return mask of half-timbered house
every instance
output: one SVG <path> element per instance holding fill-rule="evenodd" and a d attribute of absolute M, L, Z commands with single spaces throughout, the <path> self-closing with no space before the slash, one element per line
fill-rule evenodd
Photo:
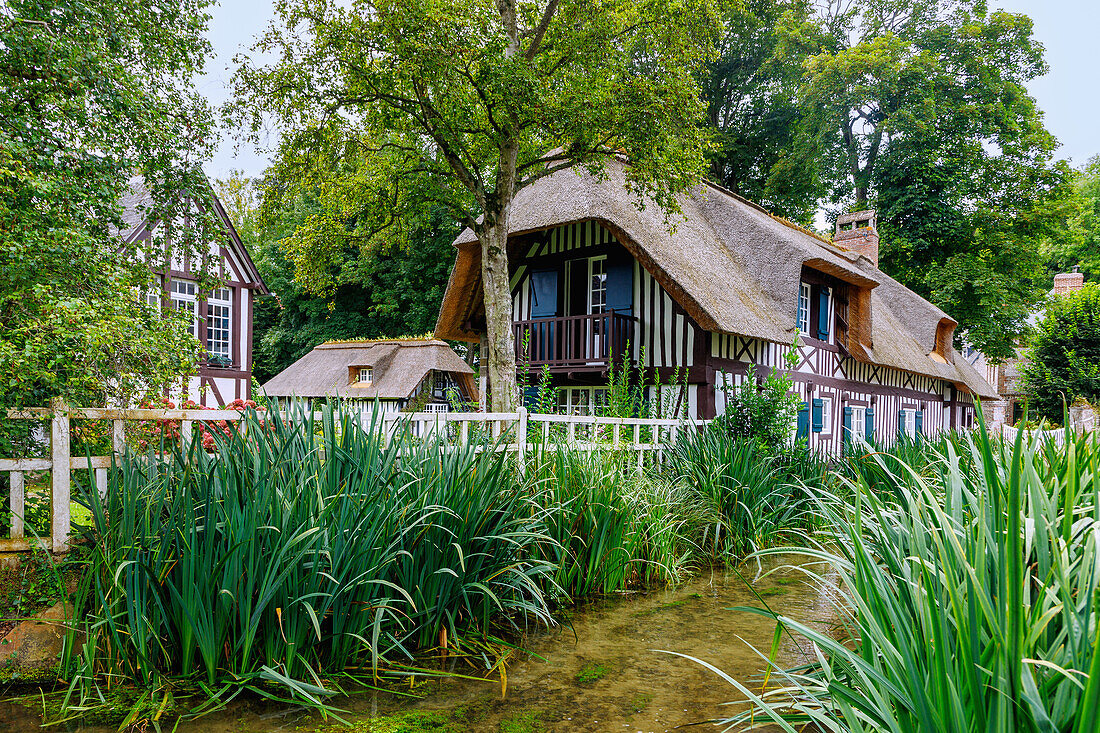
<path fill-rule="evenodd" d="M 173 239 L 189 221 L 183 219 L 169 226 L 151 217 L 151 196 L 141 177 L 129 181 L 129 192 L 122 201 L 124 228 L 120 235 L 125 245 L 155 241 L 166 249 L 169 255 L 160 259 L 165 264 L 153 264 L 154 283 L 148 294 L 150 304 L 191 313 L 191 332 L 203 347 L 203 355 L 196 373 L 171 397 L 178 401 L 190 399 L 206 407 L 218 407 L 238 399 L 248 399 L 251 394 L 254 304 L 257 296 L 269 292 L 222 204 L 211 191 L 209 198 L 189 202 L 192 207 L 211 206 L 222 230 L 220 240 L 209 243 L 207 260 L 199 263 L 179 247 L 173 247 Z M 217 278 L 219 286 L 205 291 L 199 286 L 204 272 Z M 149 251 L 150 246 L 133 249 Z"/>
<path fill-rule="evenodd" d="M 772 368 L 785 369 L 787 353 L 797 350 L 792 376 L 804 403 L 797 428 L 815 448 L 836 449 L 851 432 L 874 438 L 933 433 L 974 424 L 974 398 L 994 395 L 992 388 L 953 348 L 954 319 L 877 269 L 878 242 L 873 211 L 841 216 L 833 242 L 775 216 L 727 190 L 706 183 L 680 197 L 681 214 L 670 215 L 652 202 L 640 209 L 626 187 L 622 164 L 615 162 L 601 179 L 582 171 L 561 171 L 536 182 L 516 195 L 510 220 L 510 251 L 513 322 L 519 362 L 530 384 L 548 366 L 566 409 L 588 411 L 605 399 L 609 368 L 620 360 L 668 382 L 676 374 L 687 383 L 683 398 L 689 416 L 708 419 L 724 412 L 726 388 L 742 383 L 752 365 L 759 380 Z M 480 269 L 480 244 L 470 229 L 456 239 L 457 255 L 436 328 L 436 337 L 475 341 L 486 335 Z"/>

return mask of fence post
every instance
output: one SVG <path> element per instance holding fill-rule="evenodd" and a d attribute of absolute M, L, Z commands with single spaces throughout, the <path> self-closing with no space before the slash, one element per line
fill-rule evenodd
<path fill-rule="evenodd" d="M 522 405 L 517 408 L 518 418 L 516 437 L 517 445 L 517 463 L 519 474 L 521 478 L 525 476 L 526 466 L 527 439 L 528 427 L 528 409 Z"/>
<path fill-rule="evenodd" d="M 70 527 L 70 492 L 71 488 L 70 447 L 70 425 L 66 404 L 62 398 L 54 398 L 51 403 L 53 414 L 51 422 L 51 483 L 52 487 L 51 504 L 51 550 L 55 553 L 67 551 Z"/>
<path fill-rule="evenodd" d="M 24 474 L 20 471 L 12 471 L 10 475 L 10 502 L 9 507 L 11 515 L 11 520 L 9 536 L 15 539 L 24 538 L 25 493 Z"/>

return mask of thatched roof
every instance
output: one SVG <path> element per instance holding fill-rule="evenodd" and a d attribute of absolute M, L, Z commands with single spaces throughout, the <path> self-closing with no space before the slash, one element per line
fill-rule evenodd
<path fill-rule="evenodd" d="M 593 220 L 608 228 L 701 327 L 709 331 L 730 333 L 782 343 L 794 340 L 800 272 L 803 264 L 863 288 L 872 288 L 872 347 L 866 356 L 875 363 L 956 382 L 983 396 L 993 391 L 969 365 L 944 364 L 928 356 L 934 349 L 938 323 L 945 319 L 954 326 L 955 322 L 945 313 L 881 272 L 866 258 L 773 215 L 735 194 L 710 184 L 701 184 L 678 198 L 683 213 L 668 218 L 665 211 L 651 200 L 640 210 L 625 184 L 623 164 L 612 160 L 602 180 L 582 170 L 564 170 L 537 181 L 517 194 L 510 217 L 511 236 L 532 233 L 573 222 Z M 474 340 L 479 336 L 467 326 L 482 306 L 480 251 L 474 231 L 466 229 L 455 242 L 458 252 L 435 332 L 442 338 Z"/>
<path fill-rule="evenodd" d="M 472 375 L 473 371 L 445 342 L 434 339 L 389 339 L 379 340 L 329 341 L 318 346 L 263 385 L 261 389 L 270 397 L 289 397 L 312 398 L 335 397 L 357 399 L 401 400 L 409 398 L 423 379 L 433 370 L 453 373 L 466 381 L 468 388 L 472 387 L 472 380 L 462 375 Z M 351 382 L 352 371 L 360 367 L 373 367 L 373 380 L 368 386 L 360 386 Z"/>

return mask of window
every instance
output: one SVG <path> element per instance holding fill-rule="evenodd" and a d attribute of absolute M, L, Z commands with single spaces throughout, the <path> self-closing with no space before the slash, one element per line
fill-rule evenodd
<path fill-rule="evenodd" d="M 798 330 L 804 335 L 809 335 L 810 311 L 810 286 L 806 283 L 800 283 L 799 287 L 798 304 Z"/>
<path fill-rule="evenodd" d="M 145 298 L 148 305 L 153 309 L 159 311 L 161 304 L 163 282 L 161 276 L 154 276 L 150 288 L 145 293 Z"/>
<path fill-rule="evenodd" d="M 448 413 L 450 409 L 449 403 L 428 403 L 423 407 L 423 412 L 430 413 Z"/>
<path fill-rule="evenodd" d="M 855 435 L 866 437 L 866 432 L 865 428 L 866 422 L 866 408 L 861 406 L 852 406 L 850 409 L 850 421 L 848 427 L 848 433 L 845 437 L 849 439 Z"/>
<path fill-rule="evenodd" d="M 373 367 L 358 367 L 357 382 L 361 384 L 367 384 L 373 382 Z"/>
<path fill-rule="evenodd" d="M 606 256 L 589 259 L 589 307 L 588 312 L 592 314 L 601 313 L 606 310 L 607 289 Z"/>
<path fill-rule="evenodd" d="M 580 415 L 595 415 L 601 412 L 607 401 L 607 388 L 585 388 L 563 388 L 559 390 L 559 411 L 565 414 Z"/>
<path fill-rule="evenodd" d="M 213 290 L 207 300 L 207 350 L 210 356 L 227 361 L 231 359 L 230 342 L 232 311 L 232 292 L 230 288 L 224 287 Z"/>
<path fill-rule="evenodd" d="M 831 433 L 832 417 L 832 411 L 833 399 L 830 397 L 822 397 L 821 414 L 822 432 L 829 434 Z"/>
<path fill-rule="evenodd" d="M 196 282 L 174 279 L 171 282 L 171 299 L 173 308 L 178 311 L 185 311 L 191 315 L 190 333 L 193 337 L 198 338 L 197 302 L 196 295 Z"/>

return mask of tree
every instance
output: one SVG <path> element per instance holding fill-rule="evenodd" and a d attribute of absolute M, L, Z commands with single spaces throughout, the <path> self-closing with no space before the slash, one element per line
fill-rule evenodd
<path fill-rule="evenodd" d="M 453 259 L 452 243 L 458 233 L 458 225 L 441 210 L 412 226 L 407 242 L 382 243 L 365 256 L 353 239 L 338 238 L 344 247 L 333 253 L 328 271 L 312 273 L 314 285 L 323 280 L 325 293 L 320 295 L 296 280 L 288 244 L 296 230 L 312 217 L 325 216 L 316 195 L 301 195 L 290 201 L 274 193 L 265 198 L 263 183 L 244 176 L 241 171 L 232 171 L 226 179 L 215 181 L 215 186 L 244 243 L 249 247 L 256 265 L 274 295 L 257 300 L 254 321 L 255 346 L 253 376 L 262 384 L 326 340 L 409 336 L 430 333 L 435 323 Z"/>
<path fill-rule="evenodd" d="M 88 3 L 65 0 L 11 0 L 0 9 L 0 84 L 0 251 L 0 407 L 40 405 L 56 395 L 81 403 L 123 403 L 144 392 L 158 391 L 193 368 L 199 346 L 180 323 L 145 304 L 153 251 L 123 246 L 117 234 L 123 227 L 119 202 L 131 175 L 145 176 L 155 196 L 150 215 L 169 223 L 189 212 L 194 224 L 175 240 L 179 247 L 200 246 L 208 218 L 189 204 L 207 193 L 196 162 L 208 141 L 213 115 L 190 85 L 210 47 L 203 37 L 208 0 L 165 0 L 152 5 L 134 0 Z"/>
<path fill-rule="evenodd" d="M 609 0 L 599 3 L 568 0 L 517 3 L 513 0 L 449 0 L 428 4 L 389 0 L 280 0 L 275 20 L 254 49 L 278 58 L 267 66 L 245 61 L 235 75 L 237 98 L 228 111 L 230 118 L 248 127 L 254 140 L 270 119 L 282 134 L 276 166 L 278 182 L 325 183 L 324 201 L 339 217 L 310 219 L 296 232 L 290 245 L 299 280 L 310 284 L 309 269 L 325 271 L 334 253 L 353 240 L 366 255 L 381 242 L 407 241 L 411 222 L 423 220 L 425 205 L 440 207 L 477 234 L 480 241 L 492 410 L 512 410 L 517 401 L 515 353 L 511 330 L 507 237 L 512 202 L 517 192 L 554 171 L 580 166 L 598 174 L 609 157 L 623 153 L 630 161 L 628 180 L 635 192 L 674 212 L 674 194 L 695 182 L 701 172 L 705 138 L 695 73 L 708 52 L 713 18 L 708 0 Z"/>
<path fill-rule="evenodd" d="M 1100 402 L 1100 285 L 1087 282 L 1082 289 L 1073 293 L 1052 297 L 1030 345 L 1029 360 L 1023 370 L 1023 385 L 1032 413 L 1058 423 L 1062 423 L 1065 407 L 1082 398 L 1093 404 Z"/>
<path fill-rule="evenodd" d="M 1100 155 L 1092 157 L 1084 167 L 1073 173 L 1074 192 L 1065 227 L 1052 234 L 1044 243 L 1044 254 L 1047 260 L 1049 275 L 1067 271 L 1074 266 L 1079 266 L 1089 279 L 1100 277 Z"/>
<path fill-rule="evenodd" d="M 878 207 L 884 270 L 946 310 L 960 322 L 959 336 L 994 359 L 1009 357 L 1041 292 L 1033 280 L 1039 241 L 1056 227 L 1065 205 L 1068 168 L 1051 160 L 1056 141 L 1047 131 L 1025 84 L 1046 71 L 1042 47 L 1032 39 L 1032 22 L 1025 16 L 1001 12 L 987 13 L 983 0 L 864 0 L 858 3 L 829 2 L 819 19 L 824 46 L 808 60 L 800 97 L 803 110 L 794 158 L 799 167 L 812 171 L 828 189 L 832 211 Z"/>
<path fill-rule="evenodd" d="M 709 64 L 701 84 L 709 124 L 716 133 L 716 148 L 710 156 L 710 177 L 719 184 L 762 205 L 774 213 L 808 224 L 821 194 L 812 175 L 817 168 L 791 164 L 802 111 L 797 99 L 805 60 L 818 48 L 820 32 L 811 19 L 809 0 L 748 0 L 722 3 L 721 34 L 717 42 L 718 58 Z"/>

